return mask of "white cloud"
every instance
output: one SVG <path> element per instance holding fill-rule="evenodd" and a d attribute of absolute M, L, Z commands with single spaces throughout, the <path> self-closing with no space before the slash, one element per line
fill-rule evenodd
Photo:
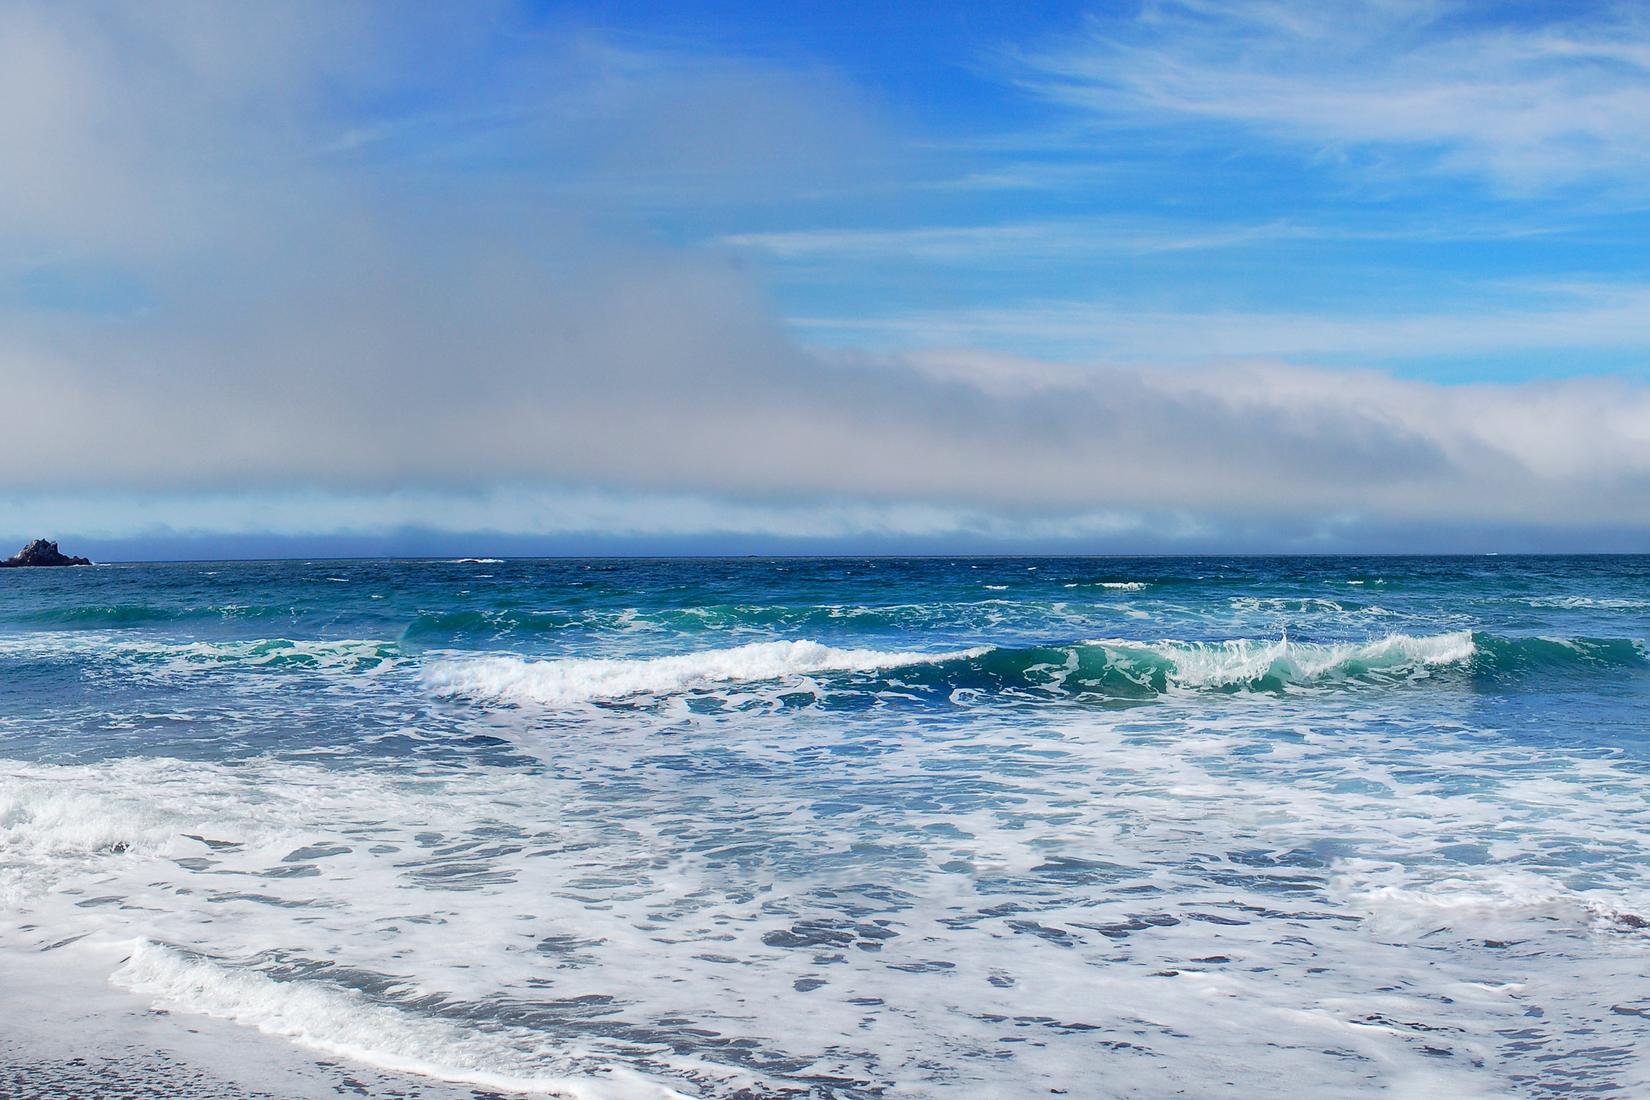
<path fill-rule="evenodd" d="M 1641 190 L 1650 159 L 1643 132 L 1650 115 L 1650 20 L 1639 5 L 1586 4 L 1510 9 L 1441 0 L 1338 0 L 1310 5 L 1269 0 L 1151 0 L 1137 19 L 1124 23 L 1098 19 L 1082 42 L 1028 58 L 1028 86 L 1110 123 L 1156 125 L 1175 120 L 1231 124 L 1322 151 L 1404 155 L 1404 166 L 1479 176 L 1504 191 L 1526 193 L 1584 181 Z"/>

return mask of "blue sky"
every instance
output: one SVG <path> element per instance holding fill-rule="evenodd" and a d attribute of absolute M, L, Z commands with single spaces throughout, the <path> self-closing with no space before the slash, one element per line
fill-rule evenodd
<path fill-rule="evenodd" d="M 538 551 L 1635 549 L 1650 543 L 1650 15 L 1632 4 L 1181 2 L 1092 5 L 649 4 L 532 5 L 7 5 L 0 24 L 0 322 L 0 537 L 48 534 L 116 554 Z"/>

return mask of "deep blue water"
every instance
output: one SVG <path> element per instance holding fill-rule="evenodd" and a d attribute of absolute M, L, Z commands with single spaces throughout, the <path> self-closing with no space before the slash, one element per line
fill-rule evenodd
<path fill-rule="evenodd" d="M 278 1095 L 332 1095 L 344 1077 L 399 1095 L 561 1089 L 601 1096 L 1215 1096 L 1262 1087 L 1288 1095 L 1644 1095 L 1650 1088 L 1650 880 L 1650 557 L 1488 558 L 819 559 L 221 562 L 0 572 L 0 1011 L 35 1023 L 0 1054 L 49 1080 L 56 1036 L 86 1025 L 204 1072 L 226 1095 L 255 1078 Z"/>

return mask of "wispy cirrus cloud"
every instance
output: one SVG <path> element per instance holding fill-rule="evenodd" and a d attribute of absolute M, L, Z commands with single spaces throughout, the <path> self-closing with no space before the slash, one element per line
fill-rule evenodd
<path fill-rule="evenodd" d="M 1450 224 L 1435 220 L 1388 219 L 1381 225 L 1350 223 L 1331 224 L 1282 219 L 1254 222 L 1208 220 L 1199 222 L 1139 218 L 1092 218 L 963 225 L 926 225 L 879 229 L 826 228 L 728 234 L 713 243 L 787 262 L 929 262 L 998 264 L 1007 262 L 1117 254 L 1136 255 L 1206 251 L 1285 242 L 1375 242 L 1434 243 L 1530 239 L 1561 231 L 1553 222 L 1463 219 Z"/>
<path fill-rule="evenodd" d="M 947 347 L 1039 347 L 1044 353 L 1138 364 L 1203 363 L 1225 359 L 1276 358 L 1390 363 L 1428 358 L 1562 352 L 1622 354 L 1650 368 L 1650 286 L 1642 284 L 1557 283 L 1490 287 L 1494 300 L 1399 312 L 1131 308 L 1107 301 L 1047 300 L 1008 305 L 848 316 L 798 315 L 791 322 L 804 334 L 837 345 L 852 341 L 871 342 L 888 349 Z"/>
<path fill-rule="evenodd" d="M 1096 18 L 1079 41 L 1022 56 L 1024 85 L 1107 125 L 1224 124 L 1300 147 L 1314 155 L 1358 157 L 1388 178 L 1418 171 L 1478 176 L 1503 192 L 1528 194 L 1577 183 L 1642 190 L 1650 158 L 1644 134 L 1650 115 L 1650 17 L 1641 5 L 1602 3 L 1506 7 L 1441 0 L 1334 0 L 1313 5 L 1264 0 L 1150 0 L 1135 19 Z"/>
<path fill-rule="evenodd" d="M 883 230 L 803 230 L 726 235 L 716 243 L 765 254 L 780 259 L 986 261 L 1102 252 L 1149 253 L 1218 249 L 1268 240 L 1304 239 L 1318 235 L 1312 228 L 1281 222 L 1249 225 L 1157 226 L 1111 220 L 1023 222 L 962 226 L 925 226 Z"/>

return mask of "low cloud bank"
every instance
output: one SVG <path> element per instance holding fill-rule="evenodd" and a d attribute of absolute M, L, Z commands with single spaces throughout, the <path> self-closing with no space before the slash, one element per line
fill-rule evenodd
<path fill-rule="evenodd" d="M 501 268 L 494 254 L 481 269 L 421 273 L 415 261 L 237 304 L 209 299 L 186 313 L 202 321 L 171 325 L 141 318 L 47 331 L 13 328 L 0 342 L 0 375 L 10 399 L 0 409 L 0 490 L 235 491 L 294 487 L 380 495 L 408 487 L 469 493 L 534 485 L 704 496 L 759 505 L 798 499 L 998 514 L 1125 512 L 1286 521 L 1347 515 L 1397 522 L 1516 523 L 1556 527 L 1604 525 L 1650 515 L 1650 389 L 1624 381 L 1589 379 L 1509 385 L 1446 386 L 1357 372 L 1258 362 L 1179 370 L 1050 363 L 943 350 L 902 357 L 824 355 L 795 344 L 776 326 L 750 285 L 712 261 L 658 254 L 558 278 L 526 264 Z"/>

